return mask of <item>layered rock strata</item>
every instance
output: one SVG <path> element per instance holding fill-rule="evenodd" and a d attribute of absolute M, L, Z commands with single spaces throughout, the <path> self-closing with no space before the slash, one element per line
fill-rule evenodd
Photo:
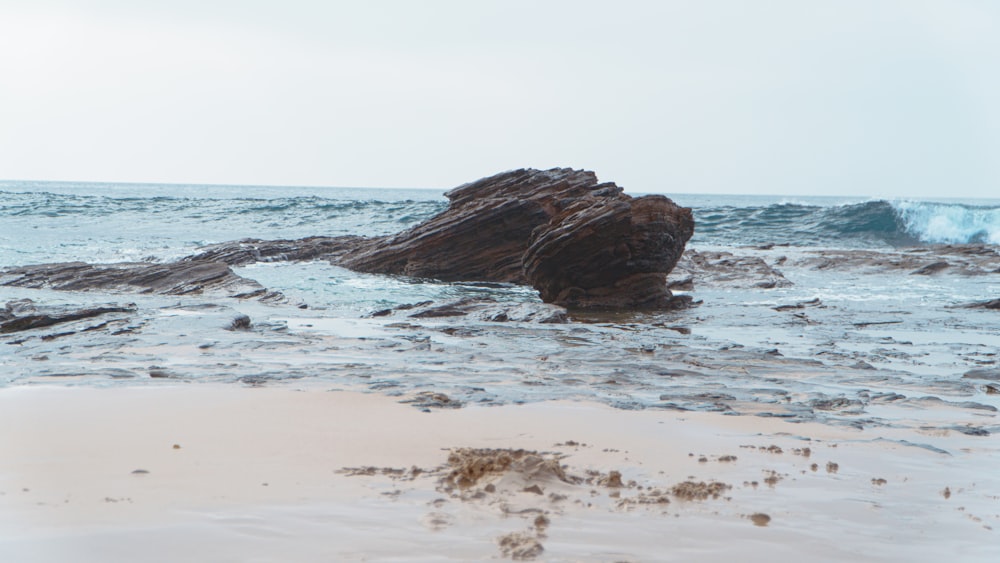
<path fill-rule="evenodd" d="M 538 290 L 544 302 L 579 308 L 628 308 L 669 306 L 672 296 L 666 285 L 666 276 L 679 259 L 695 228 L 690 209 L 677 206 L 666 196 L 629 197 L 615 183 L 600 183 L 593 172 L 568 169 L 535 170 L 523 169 L 494 175 L 459 187 L 446 194 L 451 203 L 445 211 L 415 227 L 393 236 L 376 239 L 344 253 L 335 263 L 359 271 L 434 278 L 449 281 L 491 281 L 530 284 Z"/>
<path fill-rule="evenodd" d="M 95 265 L 78 262 L 31 265 L 0 270 L 0 285 L 72 291 L 105 290 L 148 294 L 179 295 L 200 294 L 206 292 L 220 292 L 232 297 L 275 301 L 283 299 L 282 294 L 269 291 L 255 281 L 237 276 L 225 263 L 201 260 L 195 260 L 161 264 L 129 263 Z"/>
<path fill-rule="evenodd" d="M 0 270 L 0 284 L 70 290 L 108 289 L 177 295 L 219 290 L 239 298 L 280 299 L 279 295 L 234 274 L 228 267 L 258 262 L 322 259 L 356 271 L 438 279 L 444 281 L 476 281 L 527 284 L 536 288 L 545 302 L 575 308 L 661 308 L 676 305 L 665 278 L 680 258 L 695 228 L 690 208 L 679 207 L 664 196 L 629 197 L 615 183 L 600 183 L 593 172 L 565 168 L 546 170 L 523 169 L 501 173 L 448 191 L 449 207 L 435 217 L 396 235 L 368 238 L 352 236 L 270 241 L 248 239 L 206 247 L 201 253 L 173 263 L 96 265 L 80 263 L 38 265 Z"/>

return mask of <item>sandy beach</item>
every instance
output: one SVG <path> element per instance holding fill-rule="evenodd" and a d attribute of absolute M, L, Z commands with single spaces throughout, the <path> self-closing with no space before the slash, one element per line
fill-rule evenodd
<path fill-rule="evenodd" d="M 765 561 L 798 557 L 819 561 L 993 561 L 1000 553 L 1000 478 L 990 468 L 1000 462 L 996 438 L 941 432 L 840 428 L 761 417 L 666 411 L 628 412 L 590 403 L 563 402 L 425 411 L 386 396 L 312 388 L 258 388 L 193 384 L 100 389 L 45 386 L 0 389 L 0 558 L 4 561 L 468 561 L 508 557 L 552 561 Z"/>
<path fill-rule="evenodd" d="M 117 0 L 5 0 L 0 9 L 0 563 L 654 562 L 701 563 L 1000 563 L 1000 2 L 950 0 L 858 2 L 636 0 L 627 2 L 479 0 L 124 2 Z"/>

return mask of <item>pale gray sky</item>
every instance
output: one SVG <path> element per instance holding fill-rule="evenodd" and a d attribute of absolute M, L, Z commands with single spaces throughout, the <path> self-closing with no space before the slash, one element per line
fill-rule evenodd
<path fill-rule="evenodd" d="M 446 188 L 510 168 L 567 166 L 590 169 L 634 192 L 868 195 L 898 197 L 1000 197 L 1000 2 L 949 0 L 628 1 L 460 0 L 397 1 L 3 0 L 0 4 L 0 179 Z"/>

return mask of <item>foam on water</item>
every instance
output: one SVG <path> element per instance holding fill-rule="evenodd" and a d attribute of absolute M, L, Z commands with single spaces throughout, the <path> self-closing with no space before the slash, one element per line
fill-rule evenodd
<path fill-rule="evenodd" d="M 976 243 L 1000 244 L 1000 206 L 989 206 L 909 201 L 898 201 L 891 204 L 894 211 L 899 217 L 905 231 L 922 242 L 955 244 Z"/>
<path fill-rule="evenodd" d="M 173 260 L 193 253 L 202 245 L 244 238 L 297 238 L 315 235 L 357 235 L 374 236 L 395 233 L 440 211 L 447 204 L 439 193 L 427 190 L 377 190 L 225 186 L 157 186 L 72 183 L 32 183 L 0 182 L 0 267 L 52 262 L 84 261 L 88 262 L 157 261 Z"/>
<path fill-rule="evenodd" d="M 0 181 L 0 266 L 62 261 L 104 262 L 173 259 L 195 252 L 201 245 L 249 237 L 271 239 L 326 235 L 384 235 L 401 231 L 443 210 L 448 203 L 439 191 L 423 190 L 244 186 L 189 186 Z M 896 201 L 814 197 L 782 198 L 762 196 L 716 196 L 674 195 L 676 202 L 693 208 L 697 226 L 692 246 L 777 244 L 804 247 L 881 248 L 943 243 L 1000 243 L 1000 201 L 969 201 L 956 202 Z"/>
<path fill-rule="evenodd" d="M 208 296 L 164 297 L 114 293 L 64 294 L 19 288 L 0 288 L 0 305 L 17 298 L 31 298 L 40 306 L 136 301 L 144 310 L 136 319 L 124 321 L 133 338 L 146 340 L 111 354 L 124 359 L 111 361 L 105 351 L 120 347 L 121 337 L 82 331 L 71 355 L 63 351 L 76 336 L 32 340 L 6 348 L 0 362 L 11 381 L 66 375 L 144 379 L 149 366 L 170 364 L 160 346 L 189 346 L 193 358 L 174 367 L 186 378 L 329 377 L 345 361 L 355 366 L 339 377 L 373 377 L 404 386 L 395 376 L 407 372 L 409 385 L 451 388 L 460 381 L 449 373 L 459 365 L 461 385 L 494 389 L 498 402 L 527 398 L 598 397 L 611 403 L 655 407 L 679 387 L 706 385 L 706 375 L 689 381 L 660 375 L 667 365 L 690 371 L 689 353 L 714 358 L 723 349 L 746 355 L 727 359 L 712 370 L 715 385 L 728 387 L 731 394 L 754 400 L 762 381 L 728 375 L 731 365 L 757 361 L 768 379 L 789 369 L 780 358 L 823 359 L 822 375 L 843 394 L 856 394 L 873 384 L 862 376 L 854 388 L 855 364 L 862 361 L 894 373 L 893 393 L 910 384 L 920 393 L 931 394 L 921 374 L 931 373 L 955 383 L 963 372 L 993 357 L 971 345 L 957 352 L 948 347 L 966 334 L 986 333 L 996 325 L 993 314 L 952 307 L 996 296 L 995 276 L 913 276 L 897 271 L 873 272 L 808 266 L 817 249 L 867 249 L 966 240 L 996 241 L 1000 202 L 892 202 L 877 200 L 676 195 L 675 202 L 693 207 L 697 225 L 691 248 L 753 254 L 778 268 L 792 285 L 762 290 L 759 285 L 713 287 L 696 280 L 692 295 L 703 304 L 693 311 L 593 316 L 559 328 L 459 322 L 463 339 L 448 339 L 446 329 L 400 315 L 385 322 L 400 325 L 394 337 L 338 348 L 328 369 L 281 363 L 298 352 L 315 359 L 324 323 L 292 318 L 353 319 L 407 303 L 486 297 L 505 303 L 538 302 L 537 293 L 529 287 L 453 283 L 351 272 L 326 263 L 264 263 L 235 268 L 236 272 L 290 298 L 287 304 L 263 304 Z M 0 267 L 55 262 L 109 263 L 135 260 L 166 261 L 192 254 L 202 245 L 247 237 L 270 239 L 343 234 L 373 236 L 398 232 L 444 208 L 447 202 L 438 191 L 313 188 L 0 183 Z M 943 344 L 920 350 L 872 337 L 866 327 L 888 322 L 901 333 L 954 331 L 953 336 L 933 339 Z M 198 321 L 162 319 L 156 312 L 168 306 L 199 312 Z M 237 313 L 250 316 L 256 328 L 244 334 L 223 330 Z M 789 380 L 788 388 L 802 396 L 827 392 Z M 789 312 L 774 308 L 818 299 L 821 303 Z M 217 354 L 224 362 L 203 363 L 205 354 Z M 740 246 L 790 244 L 751 251 Z M 443 346 L 424 349 L 433 340 Z"/>
<path fill-rule="evenodd" d="M 583 412 L 601 433 L 625 441 L 625 480 L 634 476 L 644 484 L 693 474 L 695 464 L 736 488 L 723 503 L 675 502 L 664 519 L 618 503 L 621 494 L 591 496 L 589 486 L 546 513 L 559 518 L 546 539 L 547 553 L 572 559 L 658 559 L 664 533 L 683 540 L 672 552 L 705 554 L 705 532 L 746 541 L 723 543 L 718 560 L 744 556 L 735 546 L 772 538 L 761 558 L 798 558 L 786 546 L 804 545 L 815 560 L 944 558 L 994 562 L 1000 398 L 997 392 L 997 310 L 966 306 L 1000 296 L 1000 260 L 995 247 L 894 249 L 946 242 L 1000 242 L 1000 202 L 933 202 L 680 195 L 673 199 L 694 209 L 698 228 L 690 247 L 706 256 L 717 250 L 720 273 L 693 277 L 695 308 L 663 311 L 572 312 L 566 325 L 414 316 L 401 304 L 485 297 L 507 305 L 539 301 L 534 288 L 497 284 L 457 283 L 353 272 L 324 262 L 256 263 L 233 270 L 287 296 L 287 301 L 258 301 L 215 294 L 163 295 L 118 291 L 62 291 L 0 285 L 0 315 L 30 304 L 45 315 L 115 304 L 120 309 L 104 315 L 0 334 L 0 386 L 150 386 L 159 394 L 199 381 L 251 386 L 363 390 L 390 395 L 420 408 L 519 404 L 517 420 L 535 417 L 551 432 L 515 431 L 519 447 L 557 448 Z M 346 234 L 373 236 L 397 232 L 445 208 L 440 192 L 215 186 L 14 185 L 0 181 L 0 267 L 77 260 L 93 263 L 144 259 L 165 261 L 191 254 L 201 245 L 247 237 L 270 239 Z M 463 502 L 442 503 L 428 473 L 427 489 L 414 493 L 413 482 L 364 482 L 374 495 L 391 493 L 391 502 L 327 502 L 184 512 L 184 525 L 92 527 L 72 538 L 61 528 L 7 536 L 0 549 L 19 561 L 42 545 L 72 553 L 168 537 L 168 555 L 177 560 L 231 538 L 242 556 L 289 558 L 289 538 L 298 550 L 290 558 L 330 557 L 330 526 L 353 538 L 340 557 L 377 553 L 390 512 L 398 554 L 434 539 L 455 559 L 496 558 L 483 512 Z M 5 519 L 17 526 L 27 506 L 46 516 L 81 505 L 61 489 L 26 483 Z M 717 427 L 698 422 L 701 412 L 686 412 L 669 425 L 657 416 L 623 416 L 600 409 L 579 410 L 578 401 L 598 402 L 623 410 L 721 411 Z M 518 529 L 537 516 L 533 510 L 507 510 L 535 496 L 519 485 L 501 497 L 503 526 Z M 275 480 L 265 491 L 289 499 L 329 485 L 332 467 L 315 472 L 318 480 L 295 488 Z M 587 467 L 623 442 L 574 447 Z M 788 284 L 761 284 L 757 266 L 740 266 L 742 257 L 762 261 Z M 739 453 L 740 462 L 703 464 L 690 452 Z M 430 505 L 455 523 L 427 535 Z M 744 517 L 753 510 L 775 515 L 774 525 L 762 530 Z M 761 468 L 786 478 L 779 487 L 756 487 Z M 191 428 L 220 415 L 213 399 Z M 9 417 L 9 428 L 34 428 L 31 418 Z M 844 469 L 823 474 L 816 466 L 835 459 Z M 815 451 L 811 460 L 788 452 L 807 444 Z M 939 259 L 949 266 L 924 272 L 917 266 Z M 604 550 L 616 544 L 634 546 L 621 555 Z M 975 259 L 990 266 L 962 274 Z M 766 444 L 785 448 L 786 456 L 764 451 Z M 650 469 L 669 460 L 676 472 Z M 438 405 L 414 402 L 430 393 Z"/>
<path fill-rule="evenodd" d="M 879 248 L 934 244 L 1000 243 L 1000 206 L 981 203 L 948 203 L 904 200 L 898 201 L 876 200 L 830 204 L 807 202 L 800 200 L 793 202 L 785 200 L 759 205 L 750 204 L 737 206 L 710 204 L 694 208 L 696 223 L 695 243 L 752 245 L 769 243 L 802 246 L 854 248 Z M 726 198 L 719 195 L 719 204 Z"/>

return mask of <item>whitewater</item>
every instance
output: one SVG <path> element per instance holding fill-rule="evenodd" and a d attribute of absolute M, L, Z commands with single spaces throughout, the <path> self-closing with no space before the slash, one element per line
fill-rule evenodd
<path fill-rule="evenodd" d="M 363 403 L 346 394 L 336 413 L 379 419 L 360 428 L 377 441 L 382 410 L 469 416 L 537 417 L 539 427 L 519 430 L 508 446 L 566 451 L 575 472 L 615 470 L 650 487 L 710 476 L 732 485 L 732 500 L 655 504 L 664 515 L 639 508 L 645 492 L 629 484 L 607 495 L 588 485 L 565 490 L 574 503 L 498 485 L 505 527 L 524 519 L 511 506 L 547 515 L 555 524 L 545 549 L 590 561 L 609 560 L 601 545 L 622 544 L 614 560 L 653 560 L 661 556 L 665 529 L 674 542 L 714 560 L 744 555 L 741 545 L 760 545 L 758 510 L 767 512 L 768 549 L 746 560 L 771 560 L 773 550 L 788 549 L 818 560 L 995 560 L 1000 484 L 994 470 L 1000 458 L 1000 200 L 927 200 L 670 194 L 675 203 L 693 208 L 696 233 L 667 281 L 674 294 L 690 298 L 691 307 L 667 311 L 568 311 L 565 323 L 510 321 L 509 311 L 542 306 L 533 287 L 357 273 L 321 260 L 255 262 L 231 271 L 267 290 L 237 294 L 207 291 L 174 295 L 142 293 L 128 287 L 60 290 L 44 282 L 24 283 L 18 267 L 41 264 L 169 264 L 226 241 L 346 235 L 379 236 L 403 231 L 446 209 L 447 199 L 437 190 L 238 186 L 197 186 L 0 181 L 0 375 L 7 435 L 22 436 L 20 424 L 53 426 L 90 460 L 86 447 L 139 420 L 137 446 L 114 449 L 129 464 L 152 432 L 170 433 L 182 422 L 198 437 L 224 427 L 217 414 L 230 412 L 233 434 L 202 450 L 224 454 L 240 443 L 256 453 L 262 436 L 278 433 L 276 452 L 285 452 L 309 431 L 324 440 L 334 432 L 328 410 L 281 406 L 274 396 L 340 398 L 336 392 L 365 394 Z M 331 518 L 349 546 L 367 537 L 357 531 L 392 527 L 396 536 L 423 546 L 428 506 L 454 527 L 434 528 L 432 540 L 492 544 L 494 518 L 462 513 L 473 499 L 444 502 L 434 484 L 407 473 L 411 488 L 387 491 L 375 467 L 363 478 L 376 498 L 344 506 L 323 500 L 337 469 L 338 450 L 309 447 L 303 453 L 319 476 L 301 493 L 312 505 L 185 509 L 191 529 L 155 528 L 165 553 L 180 554 L 190 533 L 218 530 L 214 545 L 236 545 L 255 556 L 259 537 L 298 538 L 296 546 L 329 545 Z M 86 560 L 108 560 L 73 548 L 136 541 L 124 516 L 99 535 L 23 524 L 23 513 L 50 518 L 65 504 L 116 510 L 132 503 L 127 495 L 35 501 L 31 465 L 13 481 L 0 472 L 0 547 L 20 557 L 39 546 L 61 546 Z M 588 466 L 578 431 L 592 419 L 610 439 L 600 446 L 607 466 Z M 466 303 L 495 307 L 503 315 L 425 314 L 430 308 Z M 24 326 L 33 313 L 100 312 L 56 325 Z M 261 406 L 249 412 L 231 410 L 233 397 L 250 388 Z M 200 454 L 193 438 L 163 452 L 165 460 Z M 243 490 L 280 492 L 276 477 L 254 478 Z M 165 461 L 140 476 L 151 487 L 168 478 Z M 671 463 L 657 473 L 638 459 L 669 453 Z M 554 439 L 548 426 L 559 416 L 571 423 Z M 239 464 L 235 473 L 249 477 L 265 463 Z M 197 490 L 215 464 L 197 468 Z M 507 425 L 497 425 L 476 438 L 489 441 Z M 235 482 L 229 473 L 213 477 L 221 489 Z M 588 544 L 593 529 L 614 535 Z M 714 542 L 721 530 L 741 542 Z M 257 515 L 257 528 L 246 528 L 247 512 Z M 151 500 L 136 488 L 136 506 Z M 354 522 L 359 513 L 373 520 L 370 526 Z M 26 449 L 38 441 L 14 439 Z"/>
<path fill-rule="evenodd" d="M 538 303 L 537 293 L 531 287 L 360 274 L 322 262 L 256 263 L 234 271 L 286 297 L 283 303 L 264 304 L 206 296 L 178 298 L 97 292 L 61 292 L 0 285 L 2 302 L 21 299 L 57 305 L 135 302 L 150 315 L 133 334 L 147 354 L 138 356 L 125 343 L 105 342 L 119 351 L 114 361 L 88 361 L 82 371 L 76 356 L 62 360 L 60 339 L 29 339 L 4 349 L 2 383 L 12 384 L 73 375 L 67 381 L 103 385 L 146 380 L 151 366 L 169 366 L 178 378 L 231 380 L 339 377 L 341 363 L 357 366 L 345 377 L 356 379 L 359 372 L 393 373 L 401 365 L 385 359 L 385 350 L 444 338 L 456 347 L 453 353 L 422 358 L 420 353 L 407 354 L 404 363 L 412 374 L 406 386 L 482 387 L 504 367 L 515 375 L 486 400 L 502 402 L 585 395 L 632 408 L 659 408 L 689 382 L 650 375 L 645 356 L 632 357 L 632 349 L 683 349 L 692 354 L 722 350 L 823 361 L 832 388 L 795 381 L 785 382 L 813 400 L 836 396 L 858 400 L 868 385 L 840 370 L 865 365 L 892 373 L 902 386 L 938 381 L 955 388 L 965 372 L 995 362 L 996 313 L 960 307 L 998 298 L 998 279 L 991 258 L 1000 235 L 1000 200 L 934 201 L 673 194 L 679 204 L 692 207 L 697 225 L 686 256 L 669 278 L 675 293 L 689 294 L 699 307 L 683 312 L 616 314 L 573 313 L 570 327 L 465 322 L 469 338 L 454 338 L 437 326 L 410 332 L 386 327 L 392 320 L 372 319 L 372 313 L 415 303 L 484 298 L 506 303 Z M 246 238 L 293 239 L 315 235 L 383 235 L 401 231 L 442 211 L 448 204 L 440 190 L 148 185 L 8 181 L 0 183 L 0 269 L 33 264 L 81 262 L 101 264 L 170 262 L 198 252 L 208 245 Z M 357 339 L 355 353 L 338 352 L 329 366 L 312 368 L 279 360 L 281 353 L 258 358 L 245 350 L 231 353 L 245 360 L 220 369 L 204 369 L 195 358 L 156 354 L 154 343 L 189 341 L 190 345 L 248 347 L 248 343 L 212 328 L 237 315 L 250 315 L 258 329 L 250 335 L 264 343 L 276 339 L 313 359 L 323 353 L 314 347 L 316 334 L 348 331 L 340 336 Z M 632 385 L 615 389 L 565 384 L 510 386 L 535 377 L 534 356 L 564 354 L 568 363 L 553 367 L 558 373 L 584 361 L 584 380 L 620 380 L 618 365 L 637 363 Z M 463 379 L 443 375 L 452 361 L 463 365 L 470 345 L 485 352 Z M 755 383 L 724 378 L 716 382 L 731 391 L 746 387 L 738 401 L 770 400 L 748 391 Z M 213 337 L 205 341 L 182 330 L 185 323 L 200 323 Z M 689 369 L 688 360 L 677 356 L 662 369 Z M 839 418 L 835 413 L 809 408 L 808 417 Z M 695 408 L 707 408 L 712 401 L 684 400 Z M 959 386 L 962 396 L 976 392 L 975 386 Z M 977 248 L 986 253 L 976 259 L 967 248 Z M 929 265 L 927 276 L 913 273 Z"/>
<path fill-rule="evenodd" d="M 459 283 L 357 273 L 323 262 L 263 262 L 235 268 L 236 273 L 282 295 L 284 302 L 266 304 L 207 295 L 178 297 L 90 291 L 68 292 L 9 286 L 0 272 L 0 302 L 26 298 L 41 306 L 135 303 L 141 312 L 129 326 L 132 341 L 92 342 L 68 355 L 59 352 L 68 338 L 99 338 L 83 332 L 55 339 L 4 336 L 18 345 L 3 348 L 1 385 L 59 379 L 76 384 L 113 385 L 147 380 L 152 365 L 182 379 L 235 381 L 304 378 L 363 381 L 373 378 L 400 392 L 432 385 L 476 401 L 503 402 L 584 396 L 631 408 L 660 408 L 710 380 L 740 404 L 767 402 L 775 395 L 753 391 L 759 381 L 725 374 L 749 354 L 771 369 L 797 359 L 830 380 L 829 384 L 788 380 L 782 393 L 799 392 L 807 403 L 836 396 L 863 403 L 870 386 L 856 371 L 864 366 L 892 374 L 891 393 L 912 385 L 934 394 L 944 385 L 966 398 L 983 390 L 961 380 L 965 372 L 995 363 L 996 313 L 963 307 L 999 297 L 995 244 L 1000 234 L 1000 200 L 934 201 L 673 194 L 679 204 L 692 207 L 697 225 L 686 255 L 668 280 L 675 293 L 690 295 L 697 306 L 687 311 L 602 314 L 571 312 L 571 324 L 557 327 L 455 320 L 418 324 L 409 319 L 373 318 L 372 313 L 427 302 L 482 298 L 510 304 L 540 302 L 533 288 L 504 284 Z M 401 231 L 442 211 L 448 201 L 435 190 L 232 186 L 143 185 L 8 181 L 0 183 L 0 269 L 35 264 L 82 262 L 97 264 L 170 262 L 196 253 L 208 245 L 247 238 L 292 239 L 317 235 L 382 235 Z M 657 375 L 665 370 L 689 369 L 696 354 L 709 354 L 727 366 L 691 381 Z M 574 373 L 572 380 L 537 384 L 536 356 L 566 358 L 545 365 L 556 373 Z M 321 334 L 352 339 L 353 345 L 328 357 L 315 341 Z M 254 320 L 252 339 L 217 329 L 241 314 Z M 857 416 L 809 407 L 795 416 L 857 422 Z M 205 367 L 198 358 L 208 349 L 227 355 L 225 367 Z M 115 353 L 95 353 L 81 364 L 80 350 L 110 346 Z M 684 398 L 685 408 L 712 408 L 713 401 Z M 384 356 L 384 349 L 415 349 L 397 361 Z M 495 384 L 501 372 L 502 385 L 482 396 L 467 390 Z M 274 350 L 288 345 L 290 354 L 311 357 L 306 365 Z M 634 350 L 663 350 L 659 364 Z M 190 345 L 196 355 L 155 352 Z M 443 338 L 445 354 L 423 355 Z M 445 375 L 452 364 L 462 366 L 463 378 Z M 622 364 L 634 368 L 622 387 Z M 404 365 L 409 376 L 401 381 L 396 374 Z M 466 364 L 472 350 L 477 350 L 474 365 Z"/>
<path fill-rule="evenodd" d="M 9 266 L 43 262 L 81 260 L 95 262 L 166 260 L 190 254 L 204 245 L 242 238 L 298 238 L 317 234 L 377 236 L 397 232 L 436 214 L 447 206 L 441 191 L 421 189 L 381 189 L 80 183 L 0 181 L 0 264 Z M 803 247 L 880 248 L 930 244 L 1000 243 L 1000 200 L 859 200 L 855 198 L 694 195 L 673 195 L 679 203 L 693 208 L 697 225 L 692 245 L 740 245 L 783 244 Z"/>

